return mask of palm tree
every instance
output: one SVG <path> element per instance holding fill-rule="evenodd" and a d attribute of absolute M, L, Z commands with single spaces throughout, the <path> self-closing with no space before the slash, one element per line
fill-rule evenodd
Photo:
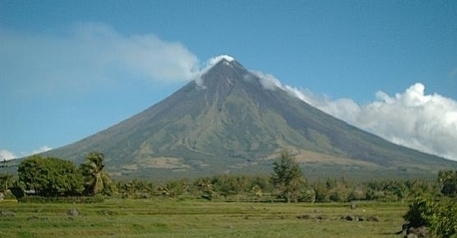
<path fill-rule="evenodd" d="M 107 186 L 112 182 L 109 176 L 104 170 L 104 154 L 97 152 L 90 152 L 86 157 L 85 162 L 79 166 L 82 174 L 84 178 L 85 185 L 85 192 L 94 195 L 102 192 L 109 187 Z"/>

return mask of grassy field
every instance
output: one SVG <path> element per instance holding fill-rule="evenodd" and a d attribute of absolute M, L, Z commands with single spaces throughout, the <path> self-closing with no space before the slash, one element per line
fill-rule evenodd
<path fill-rule="evenodd" d="M 263 237 L 359 237 L 401 237 L 393 233 L 400 230 L 403 220 L 401 216 L 406 212 L 407 205 L 398 203 L 386 203 L 364 202 L 357 203 L 357 209 L 351 210 L 349 204 L 306 204 L 256 203 L 216 202 L 189 200 L 180 201 L 164 199 L 133 200 L 110 199 L 98 204 L 24 204 L 6 201 L 0 202 L 0 237 Z M 363 217 L 364 221 L 349 221 L 340 217 L 349 215 Z M 69 214 L 70 209 L 77 209 L 79 214 Z M 380 221 L 366 221 L 370 217 L 375 217 Z"/>

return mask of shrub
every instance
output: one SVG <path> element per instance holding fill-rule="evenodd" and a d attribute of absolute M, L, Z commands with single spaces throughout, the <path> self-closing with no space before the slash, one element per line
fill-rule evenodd
<path fill-rule="evenodd" d="M 104 201 L 104 197 L 102 196 L 82 196 L 60 197 L 53 197 L 33 196 L 26 196 L 19 199 L 18 198 L 18 202 L 25 203 L 100 203 Z"/>
<path fill-rule="evenodd" d="M 419 197 L 414 200 L 409 206 L 409 210 L 407 212 L 403 217 L 406 220 L 410 222 L 410 226 L 415 227 L 428 226 L 430 223 L 430 218 L 432 214 L 433 205 L 430 199 Z"/>
<path fill-rule="evenodd" d="M 417 198 L 409 205 L 409 209 L 405 215 L 403 216 L 405 220 L 409 221 L 411 227 L 418 227 L 425 226 L 429 227 L 430 231 L 437 237 L 457 237 L 457 212 L 456 199 L 453 199 L 445 197 L 438 201 L 432 201 L 431 199 L 423 198 Z"/>

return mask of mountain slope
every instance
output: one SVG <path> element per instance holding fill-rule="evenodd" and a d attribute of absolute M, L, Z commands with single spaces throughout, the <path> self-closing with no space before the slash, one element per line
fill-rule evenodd
<path fill-rule="evenodd" d="M 151 177 L 199 175 L 217 173 L 224 171 L 243 172 L 268 171 L 272 159 L 281 149 L 289 149 L 306 167 L 324 171 L 327 168 L 338 169 L 348 169 L 353 172 L 362 171 L 399 171 L 403 173 L 422 173 L 457 166 L 454 162 L 392 144 L 378 137 L 360 130 L 328 115 L 302 101 L 279 88 L 271 89 L 264 88 L 259 77 L 247 70 L 235 60 L 222 59 L 197 80 L 191 82 L 162 101 L 140 113 L 118 124 L 75 143 L 46 153 L 80 162 L 89 151 L 99 151 L 105 153 L 109 170 L 116 176 L 140 175 Z M 175 171 L 171 176 L 169 171 Z"/>

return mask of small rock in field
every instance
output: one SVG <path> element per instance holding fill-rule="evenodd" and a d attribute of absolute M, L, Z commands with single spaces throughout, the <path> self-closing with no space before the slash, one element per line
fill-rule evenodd
<path fill-rule="evenodd" d="M 73 209 L 69 209 L 67 212 L 68 215 L 73 216 L 78 216 L 80 214 L 78 210 L 74 208 Z"/>

